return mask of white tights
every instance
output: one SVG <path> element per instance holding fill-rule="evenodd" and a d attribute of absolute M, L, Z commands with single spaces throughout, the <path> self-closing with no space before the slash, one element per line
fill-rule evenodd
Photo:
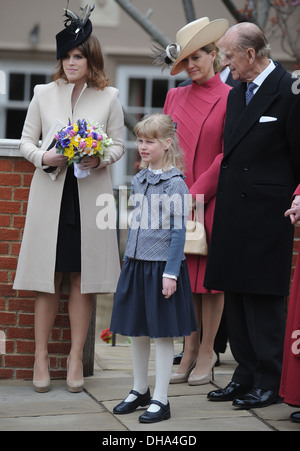
<path fill-rule="evenodd" d="M 174 349 L 173 338 L 171 337 L 154 339 L 155 347 L 155 356 L 156 378 L 155 388 L 152 399 L 159 401 L 166 405 L 168 401 L 167 397 L 168 389 L 172 371 L 173 363 Z M 148 389 L 148 368 L 150 353 L 150 347 L 151 341 L 149 337 L 132 337 L 132 358 L 133 362 L 134 384 L 133 389 L 140 394 L 145 394 Z M 153 404 L 147 410 L 151 412 L 159 411 L 159 406 Z M 131 394 L 124 400 L 127 402 L 131 402 L 135 400 L 137 396 Z"/>

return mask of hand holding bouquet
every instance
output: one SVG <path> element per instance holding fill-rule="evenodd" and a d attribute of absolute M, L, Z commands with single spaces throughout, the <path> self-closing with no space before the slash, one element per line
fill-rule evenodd
<path fill-rule="evenodd" d="M 74 171 L 76 176 L 81 178 L 90 174 L 89 170 L 83 170 L 78 167 L 83 158 L 94 156 L 99 157 L 103 161 L 107 160 L 109 155 L 108 149 L 113 143 L 112 139 L 108 137 L 101 126 L 96 122 L 89 121 L 82 119 L 73 124 L 70 122 L 68 126 L 59 131 L 55 136 L 56 142 L 56 152 L 65 156 L 68 157 L 68 165 L 74 164 Z"/>

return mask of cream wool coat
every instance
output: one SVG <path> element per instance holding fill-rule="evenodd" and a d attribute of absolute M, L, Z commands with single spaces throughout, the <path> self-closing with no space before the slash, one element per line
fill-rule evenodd
<path fill-rule="evenodd" d="M 120 269 L 116 230 L 99 230 L 96 224 L 96 217 L 100 210 L 96 203 L 97 197 L 104 193 L 112 194 L 112 184 L 107 166 L 117 161 L 124 154 L 123 131 L 124 121 L 122 109 L 118 99 L 118 90 L 109 86 L 102 91 L 84 87 L 72 113 L 71 98 L 74 85 L 61 81 L 36 86 L 33 98 L 28 110 L 21 139 L 20 153 L 36 167 L 31 186 L 25 227 L 14 285 L 14 289 L 54 293 L 54 277 L 56 258 L 56 246 L 61 202 L 67 167 L 63 167 L 55 181 L 43 170 L 42 159 L 45 152 L 38 148 L 40 136 L 44 139 L 56 119 L 68 125 L 69 117 L 73 123 L 80 118 L 99 122 L 114 143 L 111 148 L 110 161 L 101 163 L 99 167 L 91 170 L 91 175 L 83 179 L 78 179 L 78 184 L 81 219 L 82 293 L 99 293 L 115 291 Z"/>

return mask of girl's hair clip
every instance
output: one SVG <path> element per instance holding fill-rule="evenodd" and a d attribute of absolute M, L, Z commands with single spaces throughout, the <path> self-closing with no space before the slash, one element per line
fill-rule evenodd
<path fill-rule="evenodd" d="M 173 122 L 174 127 L 174 131 L 176 134 L 177 130 L 177 122 Z"/>

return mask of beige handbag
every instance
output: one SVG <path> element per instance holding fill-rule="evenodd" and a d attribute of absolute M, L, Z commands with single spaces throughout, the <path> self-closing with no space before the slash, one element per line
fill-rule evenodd
<path fill-rule="evenodd" d="M 207 242 L 205 229 L 203 224 L 199 222 L 194 218 L 193 220 L 188 220 L 186 227 L 186 240 L 184 250 L 184 254 L 193 254 L 206 256 L 208 252 Z"/>

